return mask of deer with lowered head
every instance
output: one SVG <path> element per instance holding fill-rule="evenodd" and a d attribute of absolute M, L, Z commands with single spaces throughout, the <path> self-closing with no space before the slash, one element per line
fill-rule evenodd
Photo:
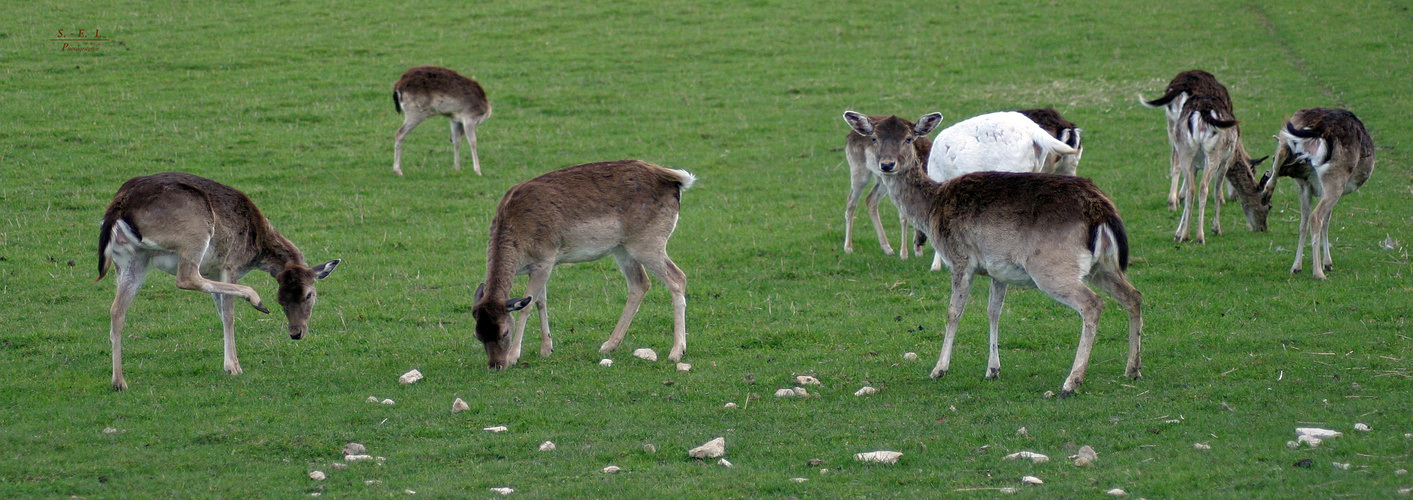
<path fill-rule="evenodd" d="M 1264 198 L 1260 187 L 1266 180 L 1253 181 L 1254 168 L 1266 158 L 1251 159 L 1240 139 L 1240 131 L 1227 90 L 1209 73 L 1199 70 L 1182 72 L 1171 82 L 1163 96 L 1153 100 L 1141 101 L 1147 107 L 1164 107 L 1169 120 L 1168 129 L 1171 146 L 1169 208 L 1175 210 L 1180 196 L 1183 206 L 1182 214 L 1174 234 L 1174 239 L 1179 242 L 1191 239 L 1199 243 L 1205 243 L 1204 221 L 1209 191 L 1213 200 L 1212 233 L 1221 235 L 1220 210 L 1223 200 L 1219 192 L 1223 180 L 1227 180 L 1243 208 L 1250 231 L 1263 231 L 1270 200 Z M 1195 198 L 1198 204 L 1195 224 L 1192 218 L 1192 206 Z M 1194 178 L 1197 170 L 1203 171 L 1199 183 Z M 1214 179 L 1218 189 L 1212 190 Z M 1194 224 L 1196 235 L 1191 237 Z M 1182 188 L 1179 196 L 1179 182 Z"/>
<path fill-rule="evenodd" d="M 1104 301 L 1084 283 L 1094 282 L 1120 302 L 1129 314 L 1129 349 L 1126 376 L 1140 377 L 1141 295 L 1127 280 L 1124 273 L 1128 260 L 1128 244 L 1124 226 L 1114 205 L 1091 181 L 1079 177 L 1037 173 L 982 172 L 963 175 L 938 184 L 923 173 L 923 160 L 927 152 L 918 142 L 942 121 L 939 113 L 924 115 L 915 123 L 895 116 L 871 117 L 850 111 L 843 116 L 853 131 L 846 150 L 877 174 L 913 227 L 921 228 L 952 273 L 952 286 L 945 335 L 938 362 L 930 374 L 934 379 L 947 373 L 958 324 L 970 294 L 970 287 L 977 274 L 992 278 L 988 308 L 990 338 L 986 378 L 999 377 L 999 319 L 1008 285 L 1034 286 L 1081 314 L 1082 330 L 1075 361 L 1062 386 L 1062 395 L 1072 394 L 1084 379 Z"/>
<path fill-rule="evenodd" d="M 492 108 L 481 85 L 477 82 L 450 69 L 434 66 L 417 66 L 406 71 L 394 85 L 393 102 L 397 111 L 404 114 L 404 122 L 395 133 L 395 152 L 393 169 L 398 176 L 404 175 L 401 168 L 402 145 L 405 137 L 419 124 L 428 117 L 439 115 L 450 118 L 451 133 L 454 155 L 454 169 L 460 170 L 459 144 L 463 134 L 469 146 L 475 173 L 480 176 L 481 172 L 477 150 L 476 126 L 492 115 Z"/>
<path fill-rule="evenodd" d="M 1329 225 L 1333 210 L 1342 196 L 1357 191 L 1371 176 L 1375 163 L 1375 150 L 1370 136 L 1361 121 L 1350 111 L 1328 108 L 1311 108 L 1298 111 L 1288 119 L 1276 137 L 1279 143 L 1273 163 L 1277 175 L 1268 179 L 1263 188 L 1264 197 L 1269 200 L 1274 191 L 1277 177 L 1293 177 L 1300 189 L 1301 217 L 1295 259 L 1290 271 L 1294 275 L 1302 270 L 1304 244 L 1308 234 L 1311 249 L 1313 278 L 1325 280 L 1325 272 L 1333 268 L 1330 252 Z"/>
<path fill-rule="evenodd" d="M 609 352 L 619 347 L 650 285 L 648 271 L 667 285 L 673 305 L 673 343 L 667 359 L 679 361 L 686 350 L 686 276 L 667 255 L 666 245 L 677 224 L 681 193 L 696 181 L 692 174 L 635 160 L 622 160 L 577 165 L 553 171 L 513 186 L 501 200 L 490 227 L 485 281 L 475 290 L 473 310 L 476 337 L 484 343 L 490 370 L 498 371 L 518 362 L 529 311 L 522 311 L 516 326 L 510 313 L 524 309 L 533 301 L 539 314 L 542 357 L 553 351 L 547 308 L 547 282 L 556 264 L 593 261 L 612 254 L 628 283 L 627 303 L 609 339 L 601 347 L 600 352 Z M 516 275 L 528 275 L 527 297 L 510 298 L 511 288 Z"/>
<path fill-rule="evenodd" d="M 122 185 L 105 212 L 99 235 L 99 280 L 103 278 L 111 267 L 116 267 L 117 294 L 110 310 L 110 337 L 112 349 L 112 389 L 121 391 L 129 388 L 122 371 L 121 339 L 127 310 L 151 266 L 176 276 L 177 288 L 211 293 L 224 329 L 224 370 L 233 376 L 242 373 L 237 356 L 234 334 L 234 299 L 245 299 L 258 311 L 269 312 L 254 288 L 236 283 L 252 270 L 268 271 L 278 282 L 277 300 L 286 313 L 290 338 L 298 340 L 305 336 L 316 297 L 314 281 L 328 276 L 341 261 L 336 259 L 310 267 L 297 247 L 281 235 L 268 221 L 244 193 L 214 181 L 186 173 L 171 172 L 133 178 Z"/>

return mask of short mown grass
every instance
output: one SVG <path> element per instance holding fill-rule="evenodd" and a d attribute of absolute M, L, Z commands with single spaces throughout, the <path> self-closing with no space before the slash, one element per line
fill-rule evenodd
<path fill-rule="evenodd" d="M 1046 482 L 1020 491 L 1039 497 L 1094 497 L 1115 486 L 1142 497 L 1384 497 L 1411 486 L 1413 431 L 1410 360 L 1410 200 L 1413 16 L 1405 2 L 1267 3 L 998 2 L 801 4 L 796 2 L 445 2 L 397 4 L 355 1 L 195 5 L 179 2 L 60 3 L 8 9 L 0 34 L 0 451 L 0 497 L 189 497 L 401 496 L 490 497 L 489 487 L 510 486 L 518 497 L 840 498 L 990 496 L 1032 474 Z M 1012 292 L 1002 319 L 1002 378 L 985 381 L 985 285 L 979 279 L 947 379 L 928 380 L 945 321 L 948 274 L 927 272 L 928 259 L 884 258 L 861 217 L 855 254 L 842 253 L 844 109 L 910 117 L 940 110 L 947 125 L 981 112 L 1052 105 L 1086 130 L 1081 170 L 1112 197 L 1126 220 L 1134 253 L 1129 277 L 1145 296 L 1144 379 L 1123 378 L 1126 318 L 1110 301 L 1085 384 L 1075 398 L 1053 399 L 1074 356 L 1079 316 L 1035 290 Z M 623 306 L 624 280 L 610 261 L 560 267 L 549 284 L 557 352 L 542 359 L 531 346 L 519 367 L 490 374 L 468 312 L 484 270 L 486 229 L 500 195 L 517 182 L 565 165 L 629 157 L 693 171 L 701 181 L 687 193 L 670 253 L 688 275 L 689 373 L 628 356 L 637 347 L 667 351 L 671 321 L 667 294 L 657 282 L 610 369 L 596 352 Z M 113 281 L 94 282 L 97 222 L 117 186 L 130 177 L 171 170 L 192 172 L 243 189 L 310 260 L 345 259 L 321 289 L 308 338 L 289 341 L 280 315 L 237 309 L 237 335 L 244 375 L 222 373 L 219 322 L 208 296 L 175 289 L 171 277 L 154 272 L 129 313 L 124 346 L 129 392 L 109 390 L 108 313 Z M 1156 96 L 1177 71 L 1210 70 L 1230 88 L 1249 150 L 1260 157 L 1274 148 L 1270 136 L 1293 110 L 1315 106 L 1347 107 L 1364 119 L 1379 149 L 1376 173 L 1359 194 L 1344 197 L 1334 216 L 1335 268 L 1326 282 L 1289 274 L 1299 212 L 1293 182 L 1282 182 L 1268 233 L 1248 232 L 1235 203 L 1222 212 L 1226 232 L 1201 245 L 1172 243 L 1177 214 L 1166 210 L 1168 148 L 1161 111 L 1139 107 L 1135 95 Z M 407 138 L 403 178 L 391 173 L 392 81 L 417 63 L 450 66 L 482 82 L 496 110 L 478 131 L 485 176 L 452 170 L 446 122 L 431 119 Z M 725 435 L 733 469 L 687 458 L 686 449 Z M 1317 449 L 1285 447 L 1303 424 L 1346 431 Z M 359 441 L 387 462 L 330 470 L 348 441 Z M 64 52 L 51 37 L 101 29 L 99 51 Z M 797 373 L 823 380 L 810 399 L 775 400 Z M 852 454 L 881 448 L 905 453 L 895 467 L 856 464 Z M 1096 464 L 1076 469 L 1063 458 L 1086 444 L 1099 451 Z M 1051 455 L 1045 464 L 1001 460 L 1020 449 Z M 243 282 L 272 297 L 273 280 L 254 273 Z M 402 387 L 396 376 L 416 367 L 428 378 Z M 866 382 L 883 390 L 869 397 L 852 396 Z M 393 407 L 365 403 L 369 395 L 397 400 Z M 472 411 L 448 411 L 458 396 Z"/>

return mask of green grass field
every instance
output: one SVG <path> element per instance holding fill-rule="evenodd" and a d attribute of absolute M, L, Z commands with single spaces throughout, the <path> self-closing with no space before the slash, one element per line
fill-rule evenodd
<path fill-rule="evenodd" d="M 1413 163 L 1413 13 L 1407 0 L 1331 2 L 1005 2 L 804 4 L 796 2 L 350 2 L 158 2 L 11 4 L 0 23 L 0 455 L 0 497 L 243 497 L 368 496 L 495 497 L 488 487 L 514 487 L 512 498 L 770 498 L 993 497 L 1001 487 L 1034 497 L 1099 497 L 1115 486 L 1135 497 L 1389 497 L 1413 485 L 1413 444 L 1413 331 L 1410 326 Z M 985 280 L 978 280 L 946 379 L 929 380 L 945 321 L 949 275 L 927 271 L 928 259 L 883 257 L 861 216 L 853 254 L 842 253 L 845 110 L 909 117 L 940 110 L 947 125 L 983 112 L 1052 105 L 1085 130 L 1086 153 L 1078 171 L 1110 194 L 1125 218 L 1134 254 L 1128 277 L 1145 295 L 1144 379 L 1123 378 L 1126 318 L 1109 300 L 1086 381 L 1075 398 L 1053 399 L 1075 356 L 1079 315 L 1034 290 L 1012 292 L 1002 319 L 1002 377 L 985 381 Z M 636 347 L 669 348 L 671 312 L 666 289 L 656 281 L 612 367 L 600 367 L 598 351 L 622 308 L 626 287 L 612 260 L 560 267 L 549 284 L 557 353 L 541 359 L 532 339 L 520 366 L 490 374 L 468 310 L 484 271 L 486 230 L 499 197 L 513 184 L 562 166 L 630 157 L 691 171 L 701 180 L 683 195 L 681 221 L 668 251 L 688 275 L 688 372 L 630 357 Z M 266 316 L 238 303 L 236 330 L 244 375 L 221 371 L 220 324 L 208 295 L 176 289 L 170 276 L 153 272 L 128 315 L 124 356 L 129 392 L 111 392 L 107 330 L 114 280 L 94 282 L 98 223 L 115 190 L 129 177 L 174 170 L 206 176 L 245 191 L 312 262 L 345 259 L 321 289 L 308 337 L 290 341 L 279 312 Z M 1267 233 L 1249 233 L 1235 203 L 1222 212 L 1226 232 L 1201 245 L 1172 243 L 1177 214 L 1166 209 L 1168 150 L 1162 111 L 1140 107 L 1135 96 L 1156 97 L 1176 72 L 1205 68 L 1229 86 L 1252 155 L 1269 155 L 1277 127 L 1294 110 L 1317 106 L 1349 108 L 1364 120 L 1379 150 L 1376 172 L 1360 193 L 1344 197 L 1333 218 L 1335 268 L 1326 282 L 1289 273 L 1299 217 L 1293 181 L 1281 182 Z M 392 175 L 393 83 L 406 68 L 420 64 L 451 66 L 484 84 L 496 111 L 478 130 L 485 176 L 453 170 L 446 120 L 429 119 L 406 140 L 402 179 Z M 732 469 L 686 457 L 686 450 L 723 435 Z M 1286 448 L 1305 424 L 1345 431 L 1319 448 Z M 823 380 L 807 400 L 772 397 L 799 373 Z M 331 469 L 350 440 L 387 460 Z M 905 453 L 898 465 L 860 465 L 852 455 L 881 448 Z M 60 30 L 108 38 L 88 51 L 63 51 Z M 1088 444 L 1099 461 L 1079 469 L 1064 458 Z M 242 282 L 273 298 L 274 280 L 255 272 Z M 1021 449 L 1048 454 L 1048 464 L 1002 460 Z M 416 367 L 427 379 L 399 386 L 397 376 Z M 852 395 L 867 382 L 883 390 L 866 398 Z M 369 395 L 397 400 L 394 406 L 365 403 Z M 883 217 L 897 242 L 891 206 Z M 449 411 L 460 396 L 472 410 Z"/>

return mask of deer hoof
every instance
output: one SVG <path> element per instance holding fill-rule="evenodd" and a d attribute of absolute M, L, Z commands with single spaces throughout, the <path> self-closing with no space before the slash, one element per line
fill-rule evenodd
<path fill-rule="evenodd" d="M 995 380 L 999 379 L 1000 368 L 988 368 L 987 373 L 985 378 L 989 380 Z"/>
<path fill-rule="evenodd" d="M 1059 398 L 1064 399 L 1074 395 L 1074 391 L 1072 390 L 1062 390 L 1059 394 Z"/>
<path fill-rule="evenodd" d="M 254 300 L 251 304 L 255 309 L 265 314 L 269 314 L 270 312 L 262 303 Z"/>
<path fill-rule="evenodd" d="M 116 392 L 124 391 L 128 389 L 128 385 L 125 380 L 119 380 L 112 383 L 112 390 Z"/>
<path fill-rule="evenodd" d="M 934 369 L 930 374 L 930 378 L 936 379 L 941 378 L 945 376 L 948 370 L 942 369 Z"/>

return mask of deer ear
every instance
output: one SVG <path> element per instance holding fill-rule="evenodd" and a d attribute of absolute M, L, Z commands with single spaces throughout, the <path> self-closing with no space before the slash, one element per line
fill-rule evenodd
<path fill-rule="evenodd" d="M 874 129 L 872 122 L 865 115 L 852 111 L 846 111 L 843 116 L 847 124 L 856 132 L 867 137 L 873 135 Z"/>
<path fill-rule="evenodd" d="M 340 263 L 342 259 L 335 259 L 310 268 L 316 273 L 315 278 L 318 279 L 323 279 L 333 272 Z"/>
<path fill-rule="evenodd" d="M 941 113 L 935 112 L 921 116 L 916 123 L 913 130 L 914 134 L 920 136 L 924 136 L 930 133 L 941 123 L 943 116 Z"/>
<path fill-rule="evenodd" d="M 486 286 L 485 283 L 481 283 L 474 292 L 473 297 L 473 302 L 479 302 L 484 295 L 485 290 Z"/>
<path fill-rule="evenodd" d="M 520 298 L 507 300 L 506 303 L 507 310 L 512 312 L 521 310 L 530 304 L 533 297 L 527 296 Z"/>

